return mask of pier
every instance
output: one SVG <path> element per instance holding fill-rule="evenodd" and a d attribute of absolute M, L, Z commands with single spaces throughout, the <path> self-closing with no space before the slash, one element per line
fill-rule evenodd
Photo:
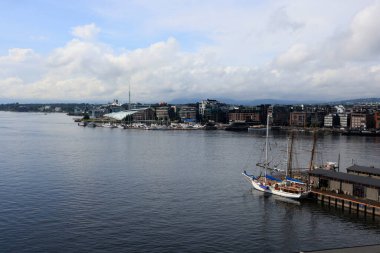
<path fill-rule="evenodd" d="M 342 212 L 347 211 L 350 213 L 356 212 L 357 214 L 362 213 L 366 216 L 369 215 L 375 218 L 375 216 L 380 216 L 380 204 L 379 202 L 363 199 L 358 199 L 354 197 L 335 193 L 334 192 L 330 192 L 313 189 L 311 192 L 312 198 L 316 199 L 317 201 L 321 202 L 322 205 L 327 204 L 331 206 L 335 207 L 335 209 L 341 209 Z"/>

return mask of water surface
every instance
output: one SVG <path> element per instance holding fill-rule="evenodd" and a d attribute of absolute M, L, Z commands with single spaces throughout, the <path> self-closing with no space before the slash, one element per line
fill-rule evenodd
<path fill-rule="evenodd" d="M 49 114 L 0 112 L 0 250 L 4 252 L 127 252 L 135 251 L 154 252 L 285 252 L 380 243 L 380 220 L 349 214 L 311 202 L 299 203 L 272 196 L 264 197 L 261 193 L 254 191 L 241 175 L 242 170 L 252 171 L 256 162 L 263 159 L 264 138 L 262 132 L 237 133 L 221 131 L 153 131 L 79 127 L 68 116 L 61 114 Z M 352 160 L 359 164 L 380 166 L 380 138 L 373 138 L 326 135 L 318 138 L 318 161 L 336 161 L 340 153 L 342 168 L 352 165 Z M 283 166 L 287 134 L 273 132 L 271 136 L 271 162 Z M 297 136 L 297 162 L 302 166 L 307 166 L 311 145 L 311 135 L 307 133 Z"/>

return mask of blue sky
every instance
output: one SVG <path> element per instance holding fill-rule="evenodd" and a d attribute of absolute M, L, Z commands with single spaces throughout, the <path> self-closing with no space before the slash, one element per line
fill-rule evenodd
<path fill-rule="evenodd" d="M 362 97 L 380 97 L 380 38 L 379 1 L 357 1 L 349 0 L 325 1 L 290 0 L 266 1 L 215 1 L 176 1 L 172 0 L 140 1 L 92 1 L 88 0 L 68 1 L 37 0 L 31 1 L 6 1 L 0 1 L 0 31 L 2 35 L 0 42 L 0 100 L 15 99 L 34 101 L 49 100 L 107 101 L 117 98 L 122 101 L 127 99 L 128 83 L 133 87 L 133 100 L 145 102 L 169 101 L 180 98 L 227 98 L 247 100 L 270 98 L 278 99 L 321 100 L 342 99 Z"/>

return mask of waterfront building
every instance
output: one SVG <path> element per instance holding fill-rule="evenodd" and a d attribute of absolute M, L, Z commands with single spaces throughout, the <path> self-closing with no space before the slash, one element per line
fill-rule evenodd
<path fill-rule="evenodd" d="M 366 125 L 367 129 L 375 129 L 375 113 L 372 111 L 368 111 L 366 115 Z"/>
<path fill-rule="evenodd" d="M 362 166 L 356 165 L 352 165 L 346 169 L 348 174 L 354 174 L 354 175 L 370 177 L 380 179 L 380 168 Z"/>
<path fill-rule="evenodd" d="M 124 111 L 109 113 L 103 116 L 114 120 L 120 121 L 131 122 L 129 123 L 136 122 L 147 123 L 154 122 L 156 121 L 155 114 L 154 110 L 151 108 L 143 108 L 139 109 L 135 109 Z"/>
<path fill-rule="evenodd" d="M 269 108 L 271 108 L 271 105 L 269 104 L 261 104 L 257 109 L 259 110 L 260 116 L 260 122 L 262 125 L 266 125 L 267 123 L 267 116 Z"/>
<path fill-rule="evenodd" d="M 334 118 L 332 114 L 329 114 L 325 116 L 324 119 L 324 127 L 328 128 L 332 128 L 334 126 L 333 122 L 333 118 Z"/>
<path fill-rule="evenodd" d="M 353 197 L 359 200 L 368 200 L 378 202 L 380 202 L 380 179 L 369 177 L 365 177 L 347 173 L 333 171 L 331 170 L 317 169 L 309 172 L 310 178 L 311 188 L 321 191 L 332 192 L 339 194 L 341 196 Z"/>
<path fill-rule="evenodd" d="M 290 106 L 282 105 L 276 105 L 272 107 L 272 124 L 275 126 L 287 126 L 289 125 L 290 111 Z"/>
<path fill-rule="evenodd" d="M 156 117 L 158 121 L 162 121 L 166 122 L 170 121 L 169 112 L 169 107 L 167 106 L 160 106 L 162 107 L 158 107 L 154 108 L 156 109 Z"/>
<path fill-rule="evenodd" d="M 376 111 L 375 113 L 374 111 L 374 124 L 375 124 L 374 128 L 376 129 L 380 129 L 380 111 Z"/>
<path fill-rule="evenodd" d="M 181 106 L 178 113 L 180 118 L 182 122 L 196 122 L 197 120 L 197 108 L 192 106 Z"/>
<path fill-rule="evenodd" d="M 315 112 L 308 113 L 308 115 L 307 119 L 309 119 L 310 123 L 310 125 L 308 126 L 315 127 L 322 127 L 324 124 L 324 118 L 326 114 L 325 111 L 313 111 Z"/>
<path fill-rule="evenodd" d="M 143 123 L 154 122 L 156 119 L 154 110 L 150 107 L 148 108 L 134 109 L 130 111 L 134 112 L 136 112 L 132 114 L 132 121 L 135 122 L 139 122 Z"/>
<path fill-rule="evenodd" d="M 228 106 L 225 104 L 213 99 L 205 99 L 207 100 L 202 100 L 199 104 L 199 114 L 201 121 L 206 122 L 226 122 L 228 117 Z"/>
<path fill-rule="evenodd" d="M 342 113 L 338 113 L 339 122 L 339 126 L 342 128 L 346 128 L 344 129 L 348 128 L 349 124 L 349 119 L 350 119 L 348 114 Z"/>
<path fill-rule="evenodd" d="M 248 123 L 257 124 L 255 125 L 261 124 L 260 115 L 261 114 L 259 110 L 255 107 L 249 107 L 251 108 L 246 107 L 242 107 L 242 108 L 231 110 L 228 115 L 229 121 L 232 122 L 244 122 Z"/>
<path fill-rule="evenodd" d="M 206 117 L 211 116 L 211 112 L 212 110 L 217 108 L 220 103 L 219 102 L 219 101 L 212 99 L 205 99 L 207 100 L 202 100 L 199 104 L 199 113 L 202 117 Z"/>
<path fill-rule="evenodd" d="M 290 113 L 290 123 L 289 121 L 290 126 L 301 127 L 306 127 L 307 125 L 307 113 L 302 111 L 295 111 Z"/>
<path fill-rule="evenodd" d="M 337 114 L 329 114 L 324 117 L 324 127 L 329 128 L 331 128 L 339 126 L 339 118 Z"/>
<path fill-rule="evenodd" d="M 365 113 L 357 113 L 353 112 L 352 114 L 351 112 L 351 123 L 350 128 L 353 129 L 366 129 L 367 127 L 366 120 L 367 118 Z"/>

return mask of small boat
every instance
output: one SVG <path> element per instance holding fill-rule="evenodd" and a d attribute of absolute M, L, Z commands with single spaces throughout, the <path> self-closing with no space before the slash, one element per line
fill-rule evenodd
<path fill-rule="evenodd" d="M 102 125 L 102 127 L 109 128 L 117 128 L 117 126 L 109 122 L 110 123 L 106 123 Z"/>
<path fill-rule="evenodd" d="M 204 126 L 205 131 L 206 130 L 217 130 L 217 126 L 215 126 L 215 123 L 212 123 L 210 122 L 208 123 Z"/>
<path fill-rule="evenodd" d="M 247 123 L 243 122 L 235 122 L 229 125 L 224 129 L 227 131 L 248 131 L 248 129 L 249 125 Z"/>
<path fill-rule="evenodd" d="M 266 127 L 263 125 L 252 125 L 254 126 L 249 126 L 248 130 L 252 131 L 253 130 L 266 130 Z"/>

